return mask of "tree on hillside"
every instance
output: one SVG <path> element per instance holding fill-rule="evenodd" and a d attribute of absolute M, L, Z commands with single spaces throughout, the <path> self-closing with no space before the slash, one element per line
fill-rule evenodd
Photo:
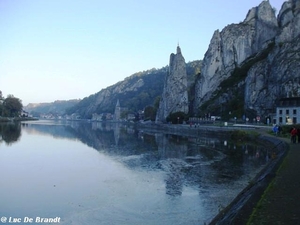
<path fill-rule="evenodd" d="M 0 89 L 0 117 L 3 113 L 3 99 L 2 92 Z"/>
<path fill-rule="evenodd" d="M 156 113 L 156 109 L 152 106 L 146 106 L 144 110 L 144 116 L 145 120 L 148 120 L 155 121 Z"/>
<path fill-rule="evenodd" d="M 5 99 L 4 99 L 2 107 L 2 115 L 5 116 L 12 117 L 19 116 L 22 110 L 23 106 L 20 99 L 15 97 L 12 95 L 7 95 L 9 96 Z"/>

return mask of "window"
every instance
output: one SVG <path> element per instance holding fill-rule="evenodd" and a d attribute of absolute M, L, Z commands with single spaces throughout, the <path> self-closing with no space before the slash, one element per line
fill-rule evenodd
<path fill-rule="evenodd" d="M 283 120 L 282 117 L 279 117 L 279 123 L 282 123 Z"/>
<path fill-rule="evenodd" d="M 279 110 L 279 114 L 282 115 L 282 110 Z"/>
<path fill-rule="evenodd" d="M 289 114 L 289 110 L 287 108 L 286 112 L 287 116 Z"/>
<path fill-rule="evenodd" d="M 295 117 L 293 117 L 293 124 L 297 124 L 297 118 Z"/>
<path fill-rule="evenodd" d="M 297 110 L 295 108 L 293 111 L 294 116 L 295 115 L 297 114 Z"/>

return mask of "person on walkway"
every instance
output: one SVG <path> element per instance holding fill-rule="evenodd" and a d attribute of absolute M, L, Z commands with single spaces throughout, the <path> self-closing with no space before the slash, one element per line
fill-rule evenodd
<path fill-rule="evenodd" d="M 278 130 L 279 132 L 278 127 L 278 125 L 277 124 L 273 127 L 273 131 L 276 136 L 278 135 Z"/>
<path fill-rule="evenodd" d="M 298 139 L 298 143 L 300 143 L 300 128 L 297 128 L 297 133 Z"/>
<path fill-rule="evenodd" d="M 290 133 L 291 135 L 291 139 L 292 143 L 296 143 L 297 129 L 294 127 L 293 127 Z"/>

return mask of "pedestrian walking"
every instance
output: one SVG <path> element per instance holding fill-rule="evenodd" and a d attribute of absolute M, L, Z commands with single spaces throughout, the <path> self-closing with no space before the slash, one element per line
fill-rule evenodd
<path fill-rule="evenodd" d="M 296 143 L 297 131 L 298 130 L 294 127 L 293 127 L 290 133 L 291 135 L 291 139 L 292 143 Z"/>
<path fill-rule="evenodd" d="M 273 127 L 273 131 L 276 136 L 278 135 L 278 131 L 279 131 L 277 124 Z"/>

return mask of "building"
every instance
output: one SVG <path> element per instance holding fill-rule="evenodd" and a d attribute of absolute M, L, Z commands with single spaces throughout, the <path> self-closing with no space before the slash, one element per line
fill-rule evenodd
<path fill-rule="evenodd" d="M 102 121 L 103 114 L 100 114 L 100 115 L 96 113 L 93 113 L 92 116 L 92 121 Z"/>
<path fill-rule="evenodd" d="M 21 115 L 23 117 L 29 117 L 29 113 L 23 109 L 22 108 Z"/>
<path fill-rule="evenodd" d="M 291 98 L 283 98 L 278 100 L 276 108 L 276 119 L 275 123 L 284 125 L 287 124 L 295 124 L 300 123 L 300 97 L 293 97 Z"/>

